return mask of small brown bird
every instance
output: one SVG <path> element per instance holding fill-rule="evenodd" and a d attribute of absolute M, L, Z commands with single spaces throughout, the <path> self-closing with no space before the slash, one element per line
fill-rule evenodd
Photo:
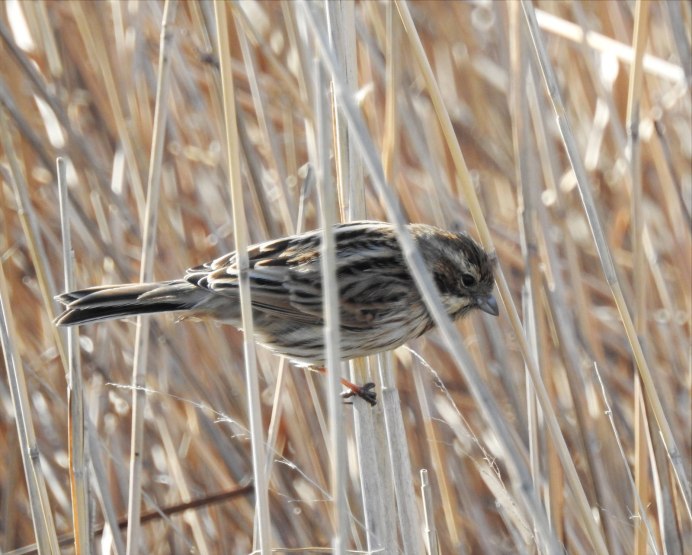
<path fill-rule="evenodd" d="M 434 325 L 409 271 L 392 225 L 372 220 L 334 225 L 340 308 L 341 357 L 345 360 L 393 349 L 426 332 Z M 324 344 L 320 230 L 253 245 L 249 249 L 249 274 L 255 331 L 258 341 L 274 351 L 302 363 L 318 366 L 324 363 Z M 234 251 L 211 262 L 188 270 L 183 279 L 152 283 L 103 286 L 65 293 L 56 298 L 67 308 L 56 320 L 58 325 L 67 326 L 150 313 L 178 311 L 185 317 L 209 317 L 240 327 L 241 321 L 237 260 Z M 468 235 L 445 231 L 428 225 L 410 224 L 409 229 L 434 279 L 447 312 L 454 320 L 475 309 L 497 316 L 498 307 L 492 291 L 494 285 L 493 262 L 484 250 Z"/>

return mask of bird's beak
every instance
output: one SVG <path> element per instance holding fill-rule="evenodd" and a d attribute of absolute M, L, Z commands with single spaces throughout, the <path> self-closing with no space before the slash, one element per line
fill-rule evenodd
<path fill-rule="evenodd" d="M 494 316 L 499 316 L 499 309 L 496 300 L 493 295 L 487 295 L 489 296 L 479 298 L 477 304 L 478 308 L 483 311 Z"/>

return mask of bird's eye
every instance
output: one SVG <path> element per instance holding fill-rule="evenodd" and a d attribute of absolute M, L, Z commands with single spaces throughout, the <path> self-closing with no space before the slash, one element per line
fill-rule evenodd
<path fill-rule="evenodd" d="M 462 282 L 465 287 L 472 287 L 476 284 L 476 280 L 474 276 L 470 274 L 466 273 L 462 274 Z"/>

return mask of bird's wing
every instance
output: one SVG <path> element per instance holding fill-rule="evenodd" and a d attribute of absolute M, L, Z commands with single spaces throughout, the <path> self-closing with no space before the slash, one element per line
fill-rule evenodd
<path fill-rule="evenodd" d="M 398 244 L 388 225 L 380 228 L 369 221 L 357 224 L 348 224 L 335 228 L 337 251 L 337 272 L 339 287 L 341 327 L 369 328 L 382 312 L 388 311 L 395 302 L 411 291 L 414 286 L 404 264 Z M 308 234 L 281 239 L 253 246 L 248 249 L 249 265 L 249 278 L 252 290 L 252 304 L 255 309 L 308 323 L 320 323 L 323 317 L 322 298 L 322 272 L 320 258 L 320 231 Z M 239 284 L 237 258 L 234 252 L 209 263 L 189 270 L 185 278 L 196 285 L 222 295 L 237 297 Z"/>
<path fill-rule="evenodd" d="M 291 238 L 274 241 L 253 246 L 248 249 L 249 265 L 248 274 L 252 293 L 251 300 L 254 309 L 306 323 L 316 323 L 315 316 L 301 311 L 292 305 L 285 284 L 290 272 L 284 254 Z M 185 277 L 187 281 L 216 294 L 230 297 L 237 301 L 239 293 L 239 271 L 236 253 L 232 252 L 209 263 L 189 269 Z"/>
<path fill-rule="evenodd" d="M 337 263 L 337 280 L 339 287 L 340 326 L 359 329 L 373 327 L 386 314 L 396 308 L 396 302 L 401 303 L 410 293 L 413 286 L 410 275 L 398 264 L 387 267 L 379 266 L 380 258 L 371 253 L 358 256 L 357 262 L 351 259 L 341 260 Z M 322 318 L 323 310 L 323 301 L 321 264 L 319 259 L 293 268 L 289 279 L 285 284 L 288 290 L 291 304 L 302 312 Z"/>

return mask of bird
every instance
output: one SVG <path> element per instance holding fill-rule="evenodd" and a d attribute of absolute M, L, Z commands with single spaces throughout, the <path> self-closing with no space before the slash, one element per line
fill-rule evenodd
<path fill-rule="evenodd" d="M 341 359 L 346 360 L 394 349 L 430 330 L 435 325 L 410 272 L 393 224 L 364 220 L 333 225 L 339 306 Z M 325 352 L 321 255 L 322 230 L 316 230 L 248 246 L 249 267 L 248 271 L 255 334 L 259 344 L 304 366 L 319 367 L 325 364 Z M 159 312 L 178 312 L 181 318 L 211 318 L 240 328 L 242 324 L 239 297 L 239 270 L 237 252 L 231 252 L 210 262 L 188 269 L 182 278 L 159 282 L 100 286 L 68 292 L 55 297 L 66 309 L 55 319 L 58 326 L 69 326 Z M 451 319 L 456 320 L 476 309 L 495 316 L 500 313 L 493 293 L 495 259 L 467 234 L 449 231 L 425 224 L 407 224 L 408 228 L 437 287 L 443 306 Z"/>

